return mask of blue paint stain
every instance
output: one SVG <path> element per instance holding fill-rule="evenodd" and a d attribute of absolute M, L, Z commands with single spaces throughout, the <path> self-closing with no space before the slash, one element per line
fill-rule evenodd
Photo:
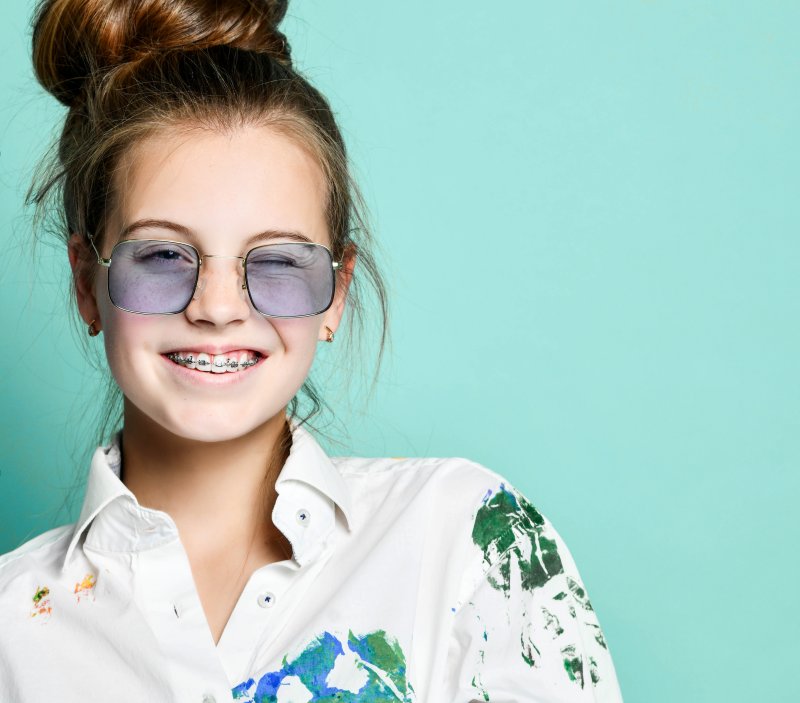
<path fill-rule="evenodd" d="M 516 511 L 520 509 L 519 504 L 517 498 L 514 493 L 510 491 L 506 488 L 504 483 L 500 483 L 500 492 L 504 493 L 508 499 L 512 502 L 513 507 Z"/>
<path fill-rule="evenodd" d="M 482 499 L 482 503 L 485 504 L 489 499 L 492 494 L 492 490 L 488 489 L 486 493 Z M 501 483 L 501 490 L 503 486 Z"/>
<path fill-rule="evenodd" d="M 334 700 L 343 703 L 377 703 L 401 701 L 407 703 L 414 703 L 413 688 L 406 678 L 406 664 L 404 655 L 398 642 L 388 637 L 384 631 L 378 631 L 359 637 L 350 632 L 346 644 L 348 649 L 383 673 L 403 696 L 400 700 L 375 672 L 367 668 L 368 678 L 360 690 L 354 693 L 349 690 L 328 686 L 326 681 L 334 667 L 336 658 L 345 652 L 343 643 L 331 633 L 325 632 L 317 637 L 290 663 L 285 656 L 281 669 L 264 674 L 257 682 L 252 677 L 232 689 L 233 699 L 245 703 L 277 703 L 277 692 L 286 677 L 296 676 L 311 694 L 310 703 Z"/>

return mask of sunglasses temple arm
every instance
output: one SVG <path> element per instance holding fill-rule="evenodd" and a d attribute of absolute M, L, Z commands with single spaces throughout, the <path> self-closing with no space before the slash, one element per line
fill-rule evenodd
<path fill-rule="evenodd" d="M 101 265 L 106 267 L 110 267 L 111 259 L 105 259 L 101 257 L 96 247 L 92 236 L 87 233 L 87 238 L 88 238 L 93 249 L 97 257 L 97 263 Z"/>

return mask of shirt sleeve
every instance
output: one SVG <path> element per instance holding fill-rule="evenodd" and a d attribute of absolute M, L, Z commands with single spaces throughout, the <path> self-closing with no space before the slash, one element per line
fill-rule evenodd
<path fill-rule="evenodd" d="M 611 657 L 596 614 L 566 545 L 550 523 L 514 488 L 502 483 L 498 491 L 489 490 L 475 516 L 472 540 L 483 553 L 482 570 L 459 608 L 455 612 L 449 655 L 450 691 L 455 692 L 452 703 L 475 701 L 497 703 L 545 703 L 588 702 L 619 703 L 622 699 Z"/>

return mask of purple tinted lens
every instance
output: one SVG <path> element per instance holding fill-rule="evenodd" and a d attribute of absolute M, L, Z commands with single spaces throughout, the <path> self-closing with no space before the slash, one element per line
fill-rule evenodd
<path fill-rule="evenodd" d="M 113 305 L 132 312 L 161 314 L 179 312 L 186 308 L 194 292 L 198 273 L 198 260 L 196 251 L 187 245 L 157 240 L 128 240 L 119 243 L 113 248 L 108 276 L 109 295 Z"/>
<path fill-rule="evenodd" d="M 324 245 L 299 243 L 268 244 L 252 249 L 246 260 L 247 287 L 254 307 L 262 314 L 275 317 L 293 317 L 319 314 L 329 308 L 333 299 L 334 283 L 334 271 L 330 252 Z"/>

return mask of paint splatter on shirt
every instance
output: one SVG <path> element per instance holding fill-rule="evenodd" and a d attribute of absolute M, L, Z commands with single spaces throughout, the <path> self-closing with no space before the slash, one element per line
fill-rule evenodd
<path fill-rule="evenodd" d="M 569 552 L 554 528 L 520 492 L 504 481 L 485 491 L 475 511 L 472 539 L 482 558 L 484 577 L 460 612 L 457 628 L 458 639 L 466 643 L 461 654 L 470 662 L 472 696 L 481 701 L 507 700 L 509 681 L 514 681 L 514 690 L 528 690 L 528 700 L 622 701 L 615 673 L 597 617 Z"/>
<path fill-rule="evenodd" d="M 80 582 L 75 583 L 74 592 L 76 596 L 76 602 L 80 603 L 81 599 L 94 601 L 95 597 L 94 590 L 96 583 L 95 575 L 91 573 L 87 573 Z"/>
<path fill-rule="evenodd" d="M 41 624 L 46 623 L 50 618 L 52 614 L 52 606 L 50 596 L 50 589 L 46 586 L 37 587 L 32 599 L 33 604 L 30 613 L 30 618 L 38 618 L 37 622 Z"/>
<path fill-rule="evenodd" d="M 381 630 L 358 637 L 350 631 L 345 639 L 326 631 L 316 638 L 298 655 L 288 660 L 285 656 L 280 669 L 262 674 L 257 680 L 251 679 L 233 688 L 233 699 L 244 703 L 277 703 L 279 694 L 284 701 L 289 695 L 294 703 L 311 703 L 337 701 L 344 703 L 414 703 L 413 687 L 407 679 L 405 656 L 398 642 Z"/>

